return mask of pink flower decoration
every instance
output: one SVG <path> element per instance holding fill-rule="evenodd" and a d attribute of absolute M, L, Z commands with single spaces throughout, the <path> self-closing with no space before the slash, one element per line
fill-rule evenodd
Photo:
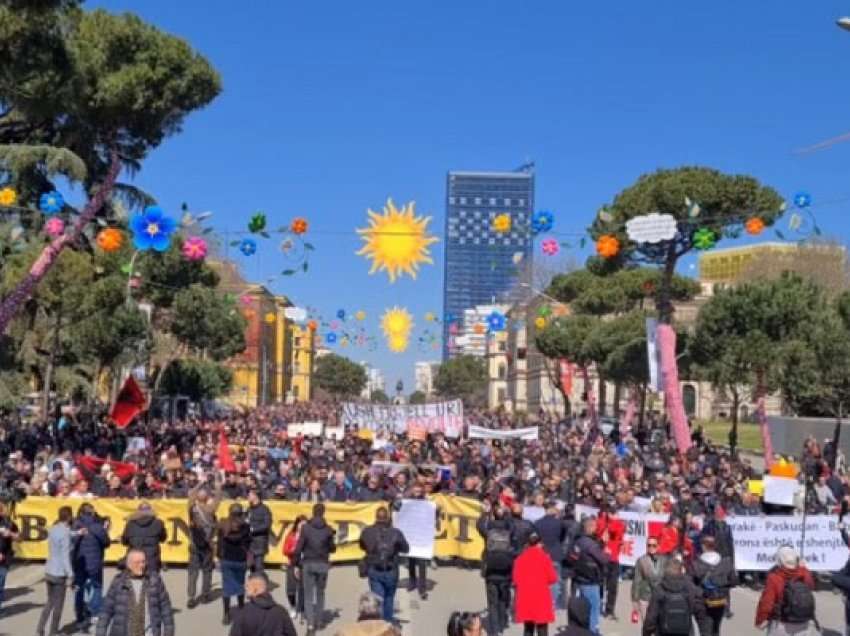
<path fill-rule="evenodd" d="M 182 253 L 185 258 L 190 261 L 197 261 L 202 260 L 206 257 L 208 249 L 207 243 L 202 237 L 188 237 L 184 242 L 182 248 Z"/>
<path fill-rule="evenodd" d="M 550 256 L 554 256 L 558 254 L 560 249 L 559 243 L 556 239 L 548 238 L 541 241 L 541 248 L 544 254 Z"/>
<path fill-rule="evenodd" d="M 44 230 L 47 235 L 54 238 L 63 234 L 65 227 L 64 221 L 60 218 L 56 217 L 52 217 L 44 224 Z"/>
<path fill-rule="evenodd" d="M 239 300 L 244 307 L 248 307 L 252 306 L 254 301 L 252 297 L 248 295 L 242 295 Z"/>

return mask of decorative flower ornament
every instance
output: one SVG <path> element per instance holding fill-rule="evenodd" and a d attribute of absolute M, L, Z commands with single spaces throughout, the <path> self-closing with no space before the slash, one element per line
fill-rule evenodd
<path fill-rule="evenodd" d="M 552 212 L 544 210 L 535 212 L 532 216 L 531 223 L 532 230 L 534 234 L 550 232 L 554 224 L 554 216 Z"/>
<path fill-rule="evenodd" d="M 208 250 L 208 246 L 206 241 L 200 237 L 193 236 L 186 239 L 182 246 L 182 253 L 185 258 L 190 261 L 198 261 L 202 260 L 206 257 Z"/>
<path fill-rule="evenodd" d="M 550 314 L 551 316 L 552 311 L 551 307 L 547 304 L 548 305 L 541 305 L 538 309 L 538 316 L 544 317 L 544 318 L 549 316 Z"/>
<path fill-rule="evenodd" d="M 793 201 L 795 206 L 799 208 L 806 208 L 810 206 L 812 201 L 811 195 L 808 192 L 802 191 L 794 195 Z"/>
<path fill-rule="evenodd" d="M 701 228 L 694 233 L 692 239 L 694 247 L 700 250 L 708 250 L 713 248 L 716 243 L 716 235 L 711 229 L 705 228 Z"/>
<path fill-rule="evenodd" d="M 96 240 L 98 247 L 104 251 L 109 253 L 118 251 L 122 247 L 124 240 L 123 234 L 120 230 L 113 228 L 105 228 L 98 233 Z"/>
<path fill-rule="evenodd" d="M 502 213 L 494 217 L 492 224 L 492 231 L 502 234 L 509 232 L 512 226 L 512 220 L 510 214 L 506 213 Z"/>
<path fill-rule="evenodd" d="M 316 331 L 318 327 L 316 320 L 309 320 L 307 324 L 308 329 L 312 332 Z"/>
<path fill-rule="evenodd" d="M 474 333 L 480 335 L 485 333 L 486 329 L 486 328 L 484 324 L 479 323 L 474 325 L 473 329 Z"/>
<path fill-rule="evenodd" d="M 337 334 L 333 332 L 329 332 L 325 337 L 325 341 L 329 344 L 333 344 L 337 342 Z"/>
<path fill-rule="evenodd" d="M 757 217 L 752 217 L 746 221 L 745 228 L 748 234 L 753 235 L 759 235 L 764 231 L 765 227 L 765 223 L 761 218 Z"/>
<path fill-rule="evenodd" d="M 149 206 L 140 214 L 133 217 L 130 224 L 130 228 L 133 233 L 133 244 L 140 251 L 154 250 L 160 252 L 166 251 L 170 245 L 171 236 L 177 228 L 177 223 L 171 218 L 166 216 L 158 206 Z"/>
<path fill-rule="evenodd" d="M 17 198 L 17 193 L 13 188 L 9 187 L 4 188 L 0 189 L 0 206 L 8 207 L 16 204 Z"/>
<path fill-rule="evenodd" d="M 264 231 L 266 227 L 267 223 L 267 219 L 265 214 L 261 212 L 256 212 L 250 219 L 248 224 L 248 228 L 250 232 L 256 234 Z"/>
<path fill-rule="evenodd" d="M 252 306 L 254 301 L 252 297 L 248 295 L 242 295 L 239 299 L 241 304 L 246 307 Z"/>
<path fill-rule="evenodd" d="M 494 311 L 487 318 L 487 323 L 489 331 L 496 332 L 504 331 L 506 327 L 506 318 L 504 314 Z"/>
<path fill-rule="evenodd" d="M 426 312 L 425 316 L 424 317 L 427 322 L 435 322 L 436 320 L 436 315 L 432 312 Z"/>
<path fill-rule="evenodd" d="M 44 226 L 44 230 L 47 235 L 54 238 L 60 236 L 64 232 L 65 226 L 64 222 L 61 218 L 55 217 L 47 221 Z"/>
<path fill-rule="evenodd" d="M 544 254 L 550 256 L 554 256 L 558 254 L 560 249 L 560 246 L 557 240 L 550 238 L 546 238 L 541 243 L 541 248 Z"/>
<path fill-rule="evenodd" d="M 306 233 L 308 229 L 308 222 L 305 218 L 297 217 L 291 223 L 290 227 L 290 231 L 294 234 L 298 235 L 302 235 Z"/>
<path fill-rule="evenodd" d="M 339 309 L 336 313 L 337 318 L 340 320 L 344 321 L 346 316 L 346 313 L 344 309 Z"/>
<path fill-rule="evenodd" d="M 54 214 L 58 213 L 63 209 L 65 202 L 63 196 L 56 190 L 42 194 L 39 201 L 39 209 L 46 214 Z"/>
<path fill-rule="evenodd" d="M 366 312 L 363 310 L 359 310 L 355 313 L 355 317 L 357 321 L 363 321 L 366 317 Z"/>
<path fill-rule="evenodd" d="M 620 243 L 616 236 L 608 234 L 600 236 L 596 243 L 596 249 L 598 254 L 604 258 L 612 258 L 618 254 L 620 250 Z"/>
<path fill-rule="evenodd" d="M 535 320 L 534 323 L 536 328 L 539 329 L 543 329 L 545 328 L 547 323 L 546 318 L 542 316 L 538 316 Z"/>
<path fill-rule="evenodd" d="M 243 255 L 247 256 L 251 256 L 255 254 L 257 250 L 257 244 L 254 240 L 249 238 L 245 238 L 240 242 L 239 249 Z"/>

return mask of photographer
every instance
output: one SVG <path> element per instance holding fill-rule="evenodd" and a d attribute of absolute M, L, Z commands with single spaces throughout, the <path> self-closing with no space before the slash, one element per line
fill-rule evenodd
<path fill-rule="evenodd" d="M 6 579 L 12 563 L 13 555 L 13 543 L 19 539 L 19 530 L 17 526 L 11 519 L 8 506 L 4 503 L 0 503 L 0 611 L 2 611 Z"/>

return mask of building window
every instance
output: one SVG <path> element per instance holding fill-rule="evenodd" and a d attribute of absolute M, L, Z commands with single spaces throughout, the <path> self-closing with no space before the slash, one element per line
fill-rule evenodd
<path fill-rule="evenodd" d="M 501 380 L 505 380 L 506 378 L 506 366 L 503 364 L 499 364 L 498 369 L 498 379 Z"/>
<path fill-rule="evenodd" d="M 693 385 L 685 384 L 682 389 L 683 403 L 686 413 L 689 417 L 693 417 L 696 412 L 696 391 Z"/>
<path fill-rule="evenodd" d="M 506 400 L 506 390 L 503 388 L 499 388 L 497 392 L 497 400 L 499 404 L 503 404 Z"/>
<path fill-rule="evenodd" d="M 299 348 L 301 345 L 301 338 L 299 337 L 295 337 L 294 340 L 294 347 Z"/>

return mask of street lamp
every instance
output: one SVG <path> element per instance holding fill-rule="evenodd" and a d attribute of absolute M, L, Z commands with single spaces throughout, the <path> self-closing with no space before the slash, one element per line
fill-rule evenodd
<path fill-rule="evenodd" d="M 850 31 L 850 17 L 846 16 L 838 19 L 836 22 L 839 27 L 845 30 Z"/>

